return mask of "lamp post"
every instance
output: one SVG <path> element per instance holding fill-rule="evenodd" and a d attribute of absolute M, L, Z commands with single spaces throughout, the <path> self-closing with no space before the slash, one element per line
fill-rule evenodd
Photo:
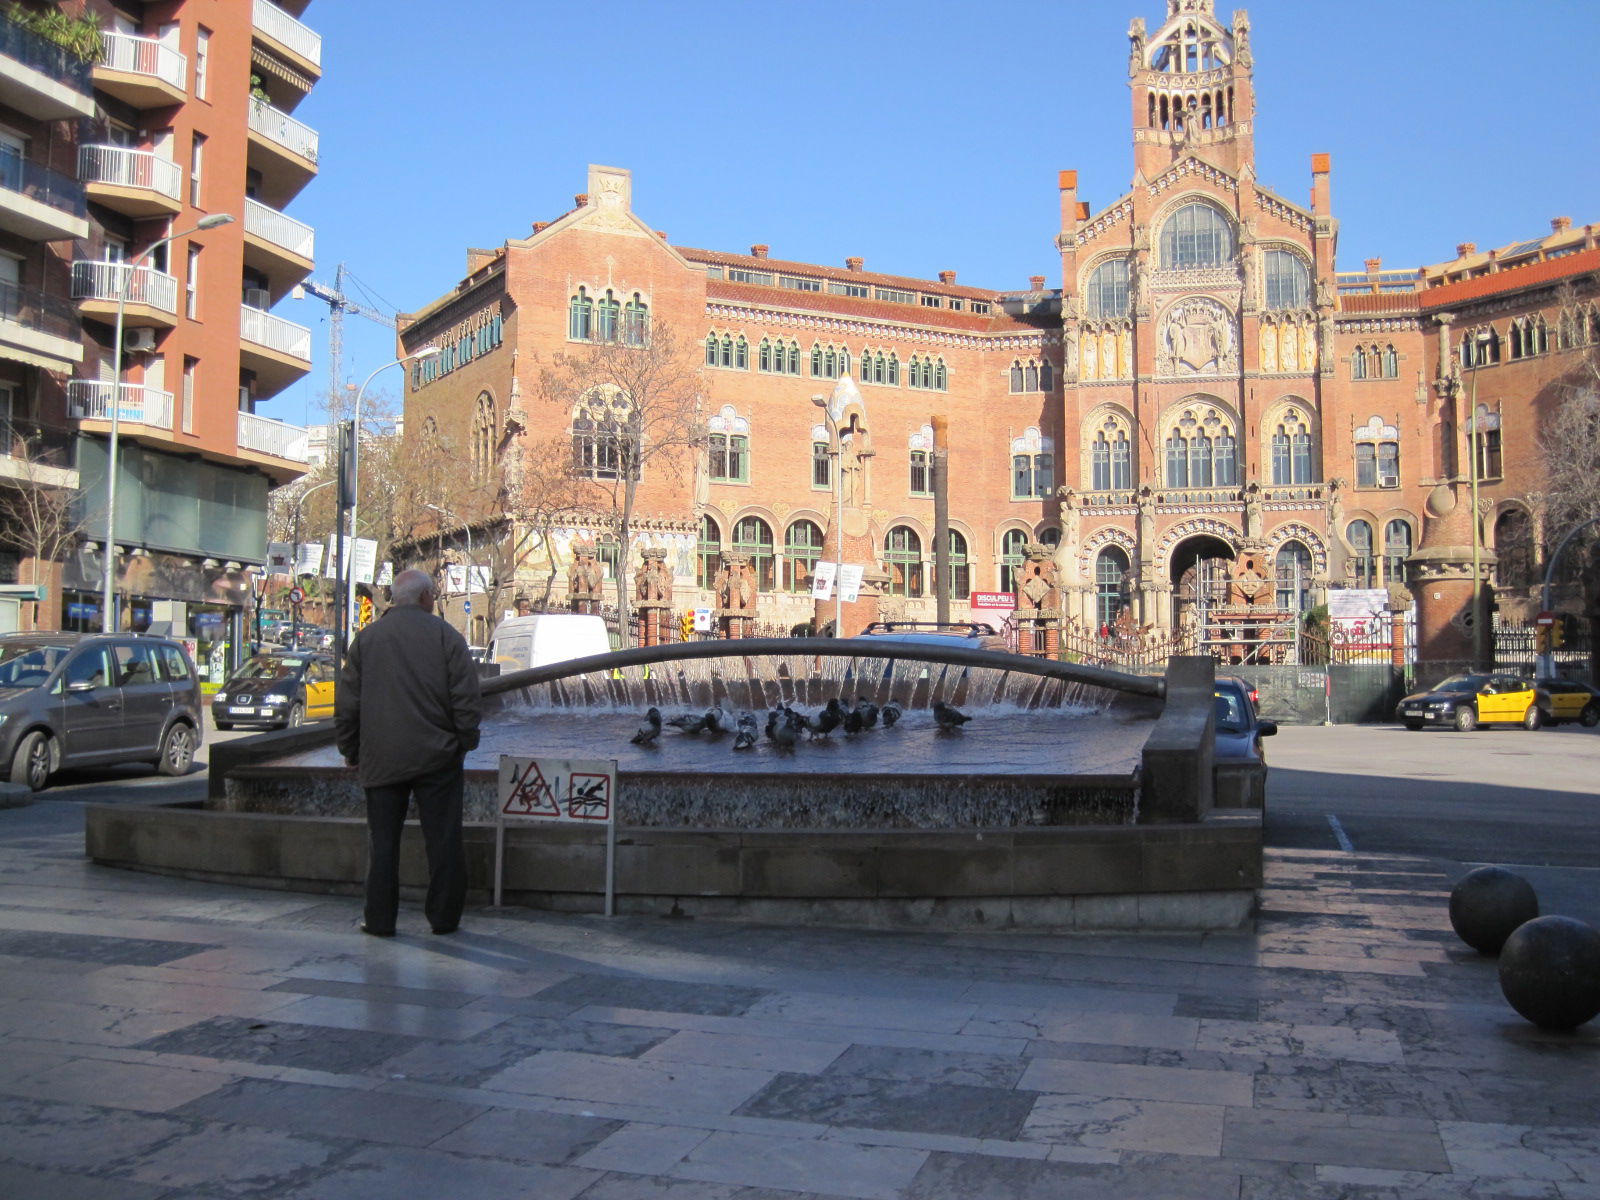
<path fill-rule="evenodd" d="M 424 507 L 452 521 L 460 522 L 465 532 L 467 548 L 465 619 L 464 624 L 468 627 L 463 631 L 471 642 L 471 600 L 473 589 L 474 560 L 470 524 L 446 509 L 430 502 L 424 502 Z"/>
<path fill-rule="evenodd" d="M 1567 532 L 1549 558 L 1542 583 L 1541 598 L 1541 612 L 1552 613 L 1552 583 L 1555 570 L 1567 547 L 1581 531 L 1600 522 L 1600 517 L 1594 517 L 1582 522 Z M 1536 676 L 1542 679 L 1553 679 L 1556 675 L 1554 656 L 1550 653 L 1548 640 L 1545 653 L 1540 656 Z"/>
<path fill-rule="evenodd" d="M 1472 337 L 1478 349 L 1474 356 L 1472 383 L 1469 402 L 1468 439 L 1470 470 L 1472 550 L 1472 591 L 1473 669 L 1481 669 L 1486 666 L 1488 635 L 1481 577 L 1481 550 L 1482 542 L 1479 507 L 1479 437 L 1476 400 L 1478 373 L 1482 366 L 1481 355 L 1494 334 L 1487 330 L 1479 330 Z"/>
<path fill-rule="evenodd" d="M 299 577 L 300 521 L 303 501 L 313 493 L 334 484 L 337 480 L 327 480 L 308 489 L 297 498 L 294 509 L 293 528 L 293 558 L 291 566 L 291 577 L 292 587 L 299 588 Z M 300 604 L 292 604 L 293 614 L 291 620 L 291 648 L 299 648 L 298 633 Z"/>
<path fill-rule="evenodd" d="M 123 343 L 126 305 L 130 288 L 139 267 L 155 251 L 177 239 L 232 223 L 235 218 L 229 213 L 217 213 L 201 218 L 192 228 L 157 239 L 139 253 L 125 269 L 119 284 L 114 330 L 112 388 L 108 442 L 105 537 L 102 584 L 102 633 L 116 633 L 118 626 L 115 598 L 115 526 L 120 414 L 123 365 Z"/>
<path fill-rule="evenodd" d="M 835 551 L 835 569 L 833 582 L 835 602 L 835 614 L 833 626 L 833 637 L 842 637 L 843 511 L 842 446 L 842 439 L 828 397 L 816 393 L 812 398 L 813 404 L 823 409 L 830 437 L 830 453 L 833 477 L 832 481 L 835 500 L 834 529 Z"/>

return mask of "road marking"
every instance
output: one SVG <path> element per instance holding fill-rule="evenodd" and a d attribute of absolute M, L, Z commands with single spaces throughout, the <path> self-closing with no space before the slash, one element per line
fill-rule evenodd
<path fill-rule="evenodd" d="M 1347 852 L 1353 852 L 1354 847 L 1336 815 L 1328 814 L 1327 819 L 1334 836 L 1341 850 Z"/>

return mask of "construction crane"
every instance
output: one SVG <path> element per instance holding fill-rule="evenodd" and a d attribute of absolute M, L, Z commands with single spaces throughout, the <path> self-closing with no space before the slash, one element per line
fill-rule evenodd
<path fill-rule="evenodd" d="M 342 358 L 342 317 L 348 312 L 365 318 L 393 330 L 397 329 L 396 319 L 377 310 L 351 300 L 344 293 L 345 264 L 341 263 L 336 267 L 333 287 L 308 279 L 297 286 L 293 294 L 297 300 L 308 294 L 324 301 L 330 308 L 329 331 L 329 404 L 336 403 L 343 381 Z"/>

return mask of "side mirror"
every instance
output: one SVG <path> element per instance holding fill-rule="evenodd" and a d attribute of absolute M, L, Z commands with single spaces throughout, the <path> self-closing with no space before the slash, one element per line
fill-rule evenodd
<path fill-rule="evenodd" d="M 94 686 L 92 682 L 80 680 L 71 682 L 66 685 L 66 691 L 69 693 L 86 693 L 94 690 Z"/>
<path fill-rule="evenodd" d="M 1278 734 L 1278 724 L 1274 721 L 1268 720 L 1259 722 L 1257 730 L 1259 736 L 1272 736 Z"/>

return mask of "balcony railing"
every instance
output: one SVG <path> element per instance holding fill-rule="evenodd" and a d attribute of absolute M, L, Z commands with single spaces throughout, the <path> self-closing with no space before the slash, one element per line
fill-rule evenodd
<path fill-rule="evenodd" d="M 284 422 L 261 417 L 252 413 L 240 412 L 238 416 L 237 444 L 240 449 L 253 451 L 300 463 L 308 462 L 307 429 Z"/>
<path fill-rule="evenodd" d="M 77 309 L 68 298 L 46 293 L 39 289 L 0 282 L 0 320 L 15 323 L 33 331 L 68 340 L 78 341 L 81 331 Z"/>
<path fill-rule="evenodd" d="M 86 96 L 92 92 L 92 65 L 53 43 L 5 17 L 0 17 L 0 55 L 17 61 Z"/>
<path fill-rule="evenodd" d="M 184 55 L 157 40 L 125 34 L 107 32 L 102 35 L 102 65 L 111 70 L 150 77 L 183 91 L 186 84 L 187 61 Z"/>
<path fill-rule="evenodd" d="M 74 468 L 77 437 L 74 430 L 24 421 L 0 420 L 0 456 L 21 460 L 38 467 L 61 469 Z"/>
<path fill-rule="evenodd" d="M 174 315 L 177 311 L 178 281 L 175 277 L 147 266 L 132 269 L 128 264 L 80 259 L 72 264 L 72 294 L 75 299 L 116 302 L 126 288 L 126 303 L 153 307 Z"/>
<path fill-rule="evenodd" d="M 79 217 L 86 216 L 85 194 L 80 182 L 40 164 L 29 161 L 0 148 L 0 188 L 23 195 L 58 211 Z"/>
<path fill-rule="evenodd" d="M 249 106 L 249 128 L 292 153 L 315 163 L 318 157 L 318 135 L 316 131 L 263 101 L 252 101 Z"/>
<path fill-rule="evenodd" d="M 241 310 L 241 339 L 309 363 L 311 356 L 311 331 L 307 328 L 262 310 L 246 305 Z"/>
<path fill-rule="evenodd" d="M 321 36 L 268 0 L 254 0 L 253 23 L 255 28 L 320 68 L 321 48 Z"/>
<path fill-rule="evenodd" d="M 245 201 L 245 214 L 244 225 L 246 233 L 260 238 L 292 254 L 309 259 L 314 257 L 314 228 L 247 197 Z"/>
<path fill-rule="evenodd" d="M 183 172 L 178 164 L 153 153 L 116 146 L 91 144 L 79 147 L 79 174 L 82 181 L 153 190 L 176 201 L 181 199 Z"/>
<path fill-rule="evenodd" d="M 116 417 L 119 422 L 131 422 L 169 430 L 173 428 L 173 394 L 142 385 L 123 384 L 119 387 L 108 381 L 78 379 L 68 381 L 68 414 L 76 419 L 110 420 L 112 416 L 112 399 L 115 388 L 119 396 L 116 406 Z"/>

